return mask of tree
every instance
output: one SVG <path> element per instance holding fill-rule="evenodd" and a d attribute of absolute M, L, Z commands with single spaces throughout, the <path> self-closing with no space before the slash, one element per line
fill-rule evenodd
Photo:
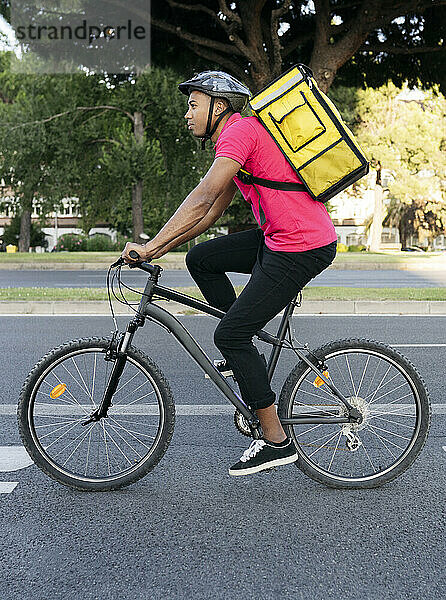
<path fill-rule="evenodd" d="M 135 205 L 138 201 L 140 213 L 139 228 L 150 236 L 155 234 L 205 173 L 212 160 L 209 149 L 204 152 L 199 151 L 196 140 L 192 138 L 185 125 L 186 100 L 177 90 L 179 79 L 172 71 L 153 68 L 150 72 L 141 73 L 138 77 L 119 81 L 112 77 L 114 88 L 110 93 L 109 104 L 118 110 L 104 111 L 78 129 L 77 147 L 81 149 L 76 159 L 81 173 L 85 173 L 85 161 L 90 164 L 89 176 L 78 177 L 77 195 L 82 198 L 81 205 L 84 221 L 107 220 L 122 233 L 127 234 L 129 229 L 129 213 L 135 215 Z M 138 115 L 138 138 L 135 134 L 134 115 Z"/>
<path fill-rule="evenodd" d="M 21 236 L 21 250 L 28 249 L 31 206 L 34 198 L 40 198 L 44 212 L 52 211 L 65 195 L 79 197 L 83 226 L 86 232 L 99 221 L 109 223 L 123 233 L 133 230 L 133 239 L 141 241 L 140 235 L 147 227 L 149 235 L 155 234 L 205 172 L 212 159 L 210 151 L 197 151 L 197 142 L 190 135 L 185 124 L 186 100 L 177 90 L 179 78 L 168 70 L 153 69 L 138 76 L 93 76 L 82 73 L 71 75 L 19 75 L 11 73 L 5 60 L 0 75 L 0 92 L 7 101 L 0 105 L 0 122 L 3 139 L 1 149 L 2 172 L 15 197 L 20 199 L 19 211 L 25 227 Z"/>
<path fill-rule="evenodd" d="M 381 185 L 381 171 L 385 169 L 393 174 L 387 185 L 389 192 L 389 202 L 384 215 L 374 214 L 375 229 L 381 225 L 384 217 L 386 224 L 398 227 L 401 243 L 405 246 L 410 235 L 418 234 L 430 242 L 446 229 L 446 135 L 444 128 L 446 113 L 446 99 L 436 89 L 425 92 L 421 97 L 411 99 L 406 85 L 402 90 L 391 83 L 376 89 L 356 90 L 339 87 L 331 90 L 331 97 L 340 106 L 344 116 L 354 130 L 361 145 L 365 148 L 377 174 L 377 187 Z"/>
<path fill-rule="evenodd" d="M 153 46 L 152 54 L 156 64 L 184 65 L 193 62 L 200 68 L 204 64 L 218 66 L 243 80 L 256 92 L 294 63 L 303 61 L 311 67 L 321 89 L 327 91 L 340 70 L 343 85 L 370 83 L 371 78 L 375 86 L 385 83 L 389 75 L 400 82 L 408 78 L 410 84 L 419 79 L 428 86 L 439 80 L 444 89 L 446 85 L 444 66 L 446 4 L 444 0 L 407 0 L 403 2 L 387 0 L 372 0 L 353 2 L 342 0 L 321 0 L 293 2 L 289 0 L 240 0 L 229 3 L 225 0 L 204 0 L 193 2 L 168 0 L 152 4 Z"/>

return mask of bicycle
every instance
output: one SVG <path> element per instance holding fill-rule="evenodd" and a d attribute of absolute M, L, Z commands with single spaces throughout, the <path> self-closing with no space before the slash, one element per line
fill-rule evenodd
<path fill-rule="evenodd" d="M 220 319 L 225 313 L 199 300 L 159 284 L 162 268 L 145 261 L 134 264 L 149 275 L 134 315 L 123 332 L 119 332 L 111 302 L 110 289 L 116 298 L 128 304 L 122 288 L 121 269 L 121 259 L 109 267 L 107 278 L 108 296 L 115 330 L 110 338 L 87 338 L 70 341 L 50 351 L 33 368 L 22 387 L 18 408 L 19 431 L 24 445 L 37 466 L 58 482 L 78 490 L 114 490 L 135 482 L 151 471 L 162 458 L 173 435 L 175 416 L 174 400 L 168 381 L 154 361 L 131 344 L 135 333 L 149 319 L 169 331 L 235 408 L 234 423 L 242 434 L 258 439 L 262 434 L 257 416 L 243 401 L 177 318 L 153 301 L 159 299 L 171 300 Z M 400 353 L 383 343 L 364 339 L 341 339 L 312 350 L 296 341 L 292 327 L 292 316 L 301 299 L 300 291 L 285 309 L 276 336 L 261 329 L 255 336 L 273 347 L 266 365 L 270 382 L 283 348 L 292 350 L 299 360 L 286 378 L 278 398 L 278 414 L 285 431 L 296 442 L 299 458 L 295 465 L 311 478 L 330 487 L 351 489 L 372 488 L 394 480 L 411 466 L 426 442 L 431 416 L 429 396 L 425 384 L 413 365 Z M 119 283 L 121 300 L 114 291 L 114 279 Z"/>

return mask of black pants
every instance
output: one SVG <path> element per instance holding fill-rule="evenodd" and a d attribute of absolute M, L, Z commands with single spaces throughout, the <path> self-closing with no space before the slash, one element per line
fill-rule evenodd
<path fill-rule="evenodd" d="M 233 371 L 244 402 L 253 409 L 268 407 L 274 403 L 275 395 L 269 383 L 265 364 L 252 341 L 253 336 L 284 308 L 309 281 L 330 265 L 336 255 L 336 242 L 320 248 L 303 252 L 284 252 L 272 251 L 266 246 L 261 228 L 246 231 L 223 236 L 198 244 L 189 251 L 186 257 L 186 263 L 189 271 L 209 304 L 226 312 L 215 331 L 214 342 Z M 251 273 L 251 277 L 238 298 L 226 272 Z"/>

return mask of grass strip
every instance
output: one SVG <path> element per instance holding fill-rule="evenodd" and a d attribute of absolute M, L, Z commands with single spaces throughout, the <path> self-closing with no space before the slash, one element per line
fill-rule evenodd
<path fill-rule="evenodd" d="M 382 300 L 405 301 L 409 300 L 416 301 L 446 301 L 446 287 L 420 288 L 365 288 L 343 287 L 324 287 L 310 286 L 304 290 L 304 300 Z M 0 301 L 103 301 L 107 300 L 106 288 L 44 288 L 28 287 L 26 288 L 0 288 Z M 203 300 L 202 295 L 196 287 L 176 288 L 181 292 Z M 128 301 L 138 301 L 139 295 L 126 290 L 125 295 Z M 237 295 L 242 290 L 244 286 L 236 286 Z"/>
<path fill-rule="evenodd" d="M 0 253 L 0 263 L 12 264 L 35 263 L 33 264 L 59 263 L 63 264 L 72 263 L 103 263 L 107 266 L 114 262 L 119 256 L 120 252 L 62 252 L 40 253 Z M 183 260 L 186 252 L 176 252 L 167 254 L 156 262 L 161 264 L 171 262 L 177 262 Z"/>
<path fill-rule="evenodd" d="M 104 265 L 108 265 L 115 261 L 119 254 L 118 250 L 115 252 L 68 252 L 46 253 L 0 253 L 0 263 L 12 264 L 35 263 L 62 263 L 104 263 Z M 364 252 L 352 252 L 338 253 L 335 260 L 339 264 L 359 262 L 364 263 L 393 263 L 425 261 L 440 257 L 446 258 L 446 254 L 441 252 L 396 252 L 382 252 L 378 253 Z M 183 261 L 186 252 L 170 252 L 155 262 L 162 264 L 165 263 Z"/>

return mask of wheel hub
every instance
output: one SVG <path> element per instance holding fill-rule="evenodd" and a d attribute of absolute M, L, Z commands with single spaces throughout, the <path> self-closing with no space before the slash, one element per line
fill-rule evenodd
<path fill-rule="evenodd" d="M 361 418 L 360 422 L 350 423 L 344 424 L 343 429 L 354 432 L 360 431 L 366 427 L 368 423 L 370 413 L 370 409 L 368 407 L 368 402 L 364 398 L 355 396 L 350 397 L 346 398 L 349 403 L 361 413 Z M 349 412 L 347 408 L 343 405 L 341 408 L 341 416 L 348 416 Z"/>

